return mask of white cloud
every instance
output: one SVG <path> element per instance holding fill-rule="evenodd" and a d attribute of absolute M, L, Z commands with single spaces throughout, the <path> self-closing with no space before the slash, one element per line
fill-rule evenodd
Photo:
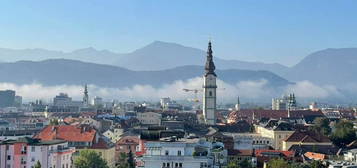
<path fill-rule="evenodd" d="M 235 100 L 238 95 L 243 99 L 258 100 L 264 98 L 268 99 L 284 93 L 294 92 L 298 98 L 325 98 L 332 96 L 341 95 L 334 86 L 318 86 L 308 81 L 303 81 L 279 90 L 268 87 L 268 81 L 263 79 L 256 81 L 244 81 L 234 84 L 230 84 L 226 83 L 221 80 L 217 80 L 218 90 L 217 94 L 218 96 L 218 101 L 223 102 L 231 101 Z M 194 94 L 185 92 L 182 90 L 183 88 L 194 89 L 202 89 L 202 77 L 198 77 L 187 80 L 182 80 L 176 81 L 171 84 L 167 84 L 159 88 L 148 85 L 135 85 L 131 87 L 123 88 L 104 88 L 93 85 L 89 85 L 89 91 L 90 97 L 99 96 L 107 100 L 113 99 L 124 100 L 142 100 L 157 101 L 163 97 L 170 97 L 177 100 L 190 99 L 194 98 Z M 9 89 L 16 90 L 17 94 L 23 96 L 24 100 L 27 101 L 38 99 L 42 99 L 50 102 L 54 96 L 61 92 L 70 94 L 68 95 L 79 101 L 82 98 L 83 86 L 77 85 L 67 85 L 47 86 L 37 83 L 18 85 L 10 83 L 0 83 L 0 90 Z M 197 95 L 200 100 L 202 96 L 202 92 L 201 91 Z"/>
<path fill-rule="evenodd" d="M 319 86 L 309 81 L 300 81 L 293 85 L 291 85 L 286 88 L 286 92 L 289 93 L 295 93 L 296 96 L 302 98 L 326 98 L 334 96 L 342 96 L 342 95 L 335 86 L 329 85 Z"/>

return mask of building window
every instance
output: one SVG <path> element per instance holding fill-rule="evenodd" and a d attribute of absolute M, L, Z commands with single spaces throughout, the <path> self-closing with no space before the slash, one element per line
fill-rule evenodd
<path fill-rule="evenodd" d="M 166 167 L 166 163 L 163 163 L 162 166 L 162 168 L 165 168 Z"/>
<path fill-rule="evenodd" d="M 165 155 L 169 155 L 169 151 L 167 149 L 165 152 Z"/>
<path fill-rule="evenodd" d="M 31 148 L 31 152 L 35 152 L 35 146 L 32 146 Z"/>
<path fill-rule="evenodd" d="M 7 158 L 7 160 L 11 160 L 11 155 L 8 155 Z"/>
<path fill-rule="evenodd" d="M 181 156 L 181 151 L 179 149 L 178 154 L 178 156 Z"/>
<path fill-rule="evenodd" d="M 212 96 L 212 91 L 209 91 L 209 96 Z"/>
<path fill-rule="evenodd" d="M 168 163 L 167 162 L 166 167 L 170 167 L 170 163 Z"/>
<path fill-rule="evenodd" d="M 178 163 L 175 163 L 175 167 L 178 167 Z"/>
<path fill-rule="evenodd" d="M 179 163 L 179 168 L 182 168 L 182 163 Z"/>

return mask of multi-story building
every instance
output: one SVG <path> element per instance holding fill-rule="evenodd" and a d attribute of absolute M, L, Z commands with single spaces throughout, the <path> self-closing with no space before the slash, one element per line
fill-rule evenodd
<path fill-rule="evenodd" d="M 26 137 L 24 138 L 20 138 L 17 140 L 8 140 L 0 142 L 0 167 L 5 168 L 30 168 L 34 166 L 36 162 L 40 162 L 42 168 L 70 168 L 72 165 L 72 155 L 76 149 L 68 147 L 68 143 L 63 140 L 42 141 Z"/>
<path fill-rule="evenodd" d="M 146 153 L 141 157 L 137 158 L 141 164 L 139 164 L 139 167 L 150 168 L 154 167 L 157 168 L 196 168 L 210 168 L 217 167 L 226 163 L 220 158 L 227 158 L 227 153 L 224 148 L 222 143 L 215 144 L 204 140 L 196 138 L 192 139 L 181 139 L 169 138 L 167 139 L 161 139 L 158 141 L 147 141 L 145 144 Z"/>
<path fill-rule="evenodd" d="M 233 133 L 231 134 L 226 134 L 224 135 L 232 136 L 234 141 L 234 149 L 239 150 L 243 150 L 262 149 L 267 149 L 271 146 L 273 146 L 273 139 L 268 137 L 265 137 L 260 134 L 254 133 Z"/>
<path fill-rule="evenodd" d="M 158 113 L 152 112 L 145 112 L 143 113 L 137 113 L 137 117 L 136 117 L 142 125 L 159 125 L 161 124 L 161 120 L 162 116 L 161 118 L 162 115 Z"/>
<path fill-rule="evenodd" d="M 289 150 L 291 146 L 296 145 L 302 146 L 305 145 L 318 146 L 323 145 L 330 146 L 330 148 L 334 148 L 331 146 L 333 145 L 331 140 L 326 136 L 318 132 L 305 130 L 296 130 L 295 132 L 285 139 L 283 141 L 283 145 L 282 150 Z"/>
<path fill-rule="evenodd" d="M 256 125 L 255 124 L 256 133 L 261 134 L 262 137 L 266 137 L 271 139 L 273 140 L 272 145 L 273 148 L 277 150 L 282 150 L 283 148 L 283 146 L 282 141 L 287 138 L 292 134 L 294 133 L 295 129 L 292 124 L 289 123 L 284 121 L 276 120 L 272 119 L 267 122 L 268 123 L 263 123 Z"/>
<path fill-rule="evenodd" d="M 0 108 L 9 107 L 14 106 L 15 102 L 15 91 L 11 90 L 4 90 L 0 91 Z"/>

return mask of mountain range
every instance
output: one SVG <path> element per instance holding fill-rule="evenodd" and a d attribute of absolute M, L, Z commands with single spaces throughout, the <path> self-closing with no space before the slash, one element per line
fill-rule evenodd
<path fill-rule="evenodd" d="M 106 50 L 97 50 L 91 47 L 77 50 L 70 52 L 54 51 L 42 49 L 0 49 L 0 81 L 5 82 L 11 82 L 22 84 L 35 81 L 50 85 L 61 84 L 78 84 L 89 83 L 109 87 L 125 87 L 137 84 L 146 84 L 158 87 L 172 82 L 176 80 L 183 80 L 195 77 L 202 76 L 206 53 L 202 50 L 173 43 L 155 41 L 155 42 L 129 53 L 116 53 Z M 280 64 L 270 64 L 258 62 L 250 62 L 235 60 L 226 60 L 215 56 L 214 59 L 217 69 L 217 73 L 220 79 L 232 84 L 241 81 L 266 79 L 271 86 L 276 87 L 287 85 L 295 82 L 307 80 L 319 85 L 331 85 L 342 90 L 357 90 L 357 78 L 354 77 L 357 72 L 357 48 L 341 48 L 337 49 L 326 49 L 315 52 L 307 56 L 291 68 Z"/>
<path fill-rule="evenodd" d="M 203 65 L 205 61 L 206 55 L 205 51 L 196 48 L 188 47 L 178 44 L 159 41 L 154 41 L 146 46 L 129 53 L 119 54 L 121 53 L 116 53 L 106 50 L 97 50 L 91 47 L 68 52 L 57 51 L 42 49 L 10 49 L 0 48 L 0 62 L 12 62 L 25 60 L 34 61 L 40 61 L 48 59 L 58 59 L 60 58 L 78 60 L 85 62 L 104 64 L 122 67 L 133 70 L 137 70 L 141 71 L 146 70 L 163 70 L 188 65 Z M 251 62 L 235 60 L 228 60 L 215 57 L 215 63 L 219 69 L 234 69 L 257 70 L 264 70 L 281 73 L 285 72 L 288 68 L 280 64 L 269 64 L 257 62 Z"/>
<path fill-rule="evenodd" d="M 89 63 L 80 61 L 63 59 L 48 59 L 50 60 L 38 61 L 20 61 L 12 63 L 0 63 L 0 82 L 7 82 L 19 84 L 26 84 L 36 82 L 46 85 L 60 85 L 64 84 L 71 85 L 83 85 L 84 83 L 93 84 L 103 87 L 115 87 L 117 88 L 130 87 L 134 85 L 150 85 L 154 87 L 160 87 L 166 84 L 170 84 L 178 80 L 185 80 L 202 76 L 205 68 L 202 66 L 191 65 L 178 67 L 170 69 L 154 71 L 135 71 L 115 66 L 101 64 Z M 226 70 L 217 70 L 216 72 L 220 79 L 228 83 L 233 84 L 242 81 L 257 81 L 263 79 L 267 80 L 270 86 L 284 86 L 290 83 L 283 78 L 268 71 L 239 70 L 235 69 L 228 69 Z"/>

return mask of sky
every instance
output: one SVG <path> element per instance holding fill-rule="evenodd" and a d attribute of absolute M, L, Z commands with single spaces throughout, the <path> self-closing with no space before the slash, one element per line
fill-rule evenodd
<path fill-rule="evenodd" d="M 206 50 L 207 40 L 211 37 L 214 47 L 214 55 L 221 58 L 272 63 L 280 63 L 285 65 L 292 66 L 312 52 L 328 48 L 336 48 L 357 47 L 357 9 L 356 11 L 357 1 L 351 0 L 253 0 L 226 0 L 222 1 L 214 0 L 88 0 L 63 0 L 59 1 L 37 0 L 5 0 L 0 2 L 0 48 L 12 48 L 16 49 L 31 48 L 42 48 L 54 50 L 70 51 L 81 48 L 92 47 L 99 49 L 106 49 L 120 53 L 127 53 L 144 46 L 156 40 L 176 43 Z"/>

